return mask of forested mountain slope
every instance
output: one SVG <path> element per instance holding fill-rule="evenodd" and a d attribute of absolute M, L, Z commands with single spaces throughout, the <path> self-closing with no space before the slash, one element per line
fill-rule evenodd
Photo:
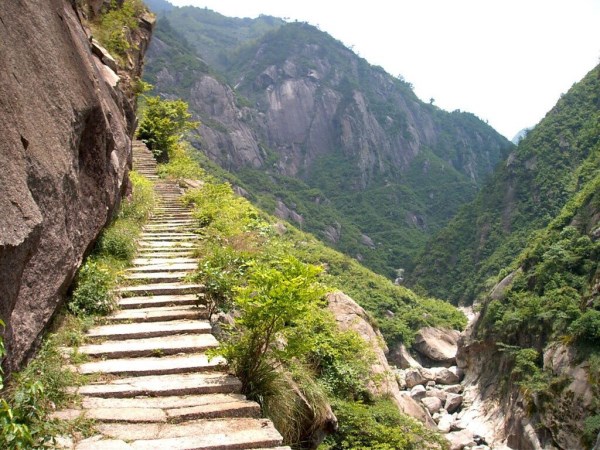
<path fill-rule="evenodd" d="M 146 78 L 161 95 L 183 97 L 202 122 L 193 144 L 206 156 L 234 175 L 230 178 L 254 202 L 326 240 L 333 246 L 387 276 L 396 277 L 396 269 L 412 267 L 413 258 L 431 234 L 445 225 L 462 204 L 472 199 L 487 176 L 511 148 L 511 144 L 487 125 L 471 114 L 458 111 L 448 113 L 418 99 L 407 82 L 371 65 L 327 34 L 305 23 L 286 23 L 277 19 L 262 16 L 257 19 L 230 19 L 208 10 L 195 8 L 174 8 L 161 15 L 147 65 Z"/>
<path fill-rule="evenodd" d="M 468 205 L 427 245 L 409 279 L 412 285 L 422 285 L 430 294 L 442 296 L 456 303 L 470 303 L 494 284 L 486 283 L 489 277 L 495 277 L 500 269 L 508 265 L 521 252 L 532 232 L 543 228 L 558 214 L 566 203 L 598 170 L 598 143 L 600 139 L 600 71 L 597 66 L 581 81 L 573 86 L 537 126 L 529 132 L 472 202 Z"/>

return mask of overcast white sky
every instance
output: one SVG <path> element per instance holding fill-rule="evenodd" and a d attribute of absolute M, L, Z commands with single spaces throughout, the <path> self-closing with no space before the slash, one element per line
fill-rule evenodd
<path fill-rule="evenodd" d="M 459 109 L 472 112 L 510 139 L 522 128 L 535 125 L 556 102 L 560 95 L 600 62 L 600 0 L 371 0 L 367 1 L 285 0 L 170 0 L 172 4 L 205 7 L 229 16 L 252 17 L 263 14 L 309 22 L 346 44 L 371 63 L 380 66 L 393 75 L 400 74 L 413 85 L 417 95 L 426 101 L 433 97 L 437 106 L 449 110 Z"/>

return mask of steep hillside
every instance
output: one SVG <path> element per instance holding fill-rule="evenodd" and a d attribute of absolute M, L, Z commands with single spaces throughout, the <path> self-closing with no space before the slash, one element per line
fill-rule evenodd
<path fill-rule="evenodd" d="M 209 11 L 190 8 L 186 13 L 176 8 L 159 21 L 156 40 L 149 54 L 147 78 L 160 94 L 182 96 L 203 122 L 193 144 L 221 167 L 235 174 L 235 182 L 258 204 L 327 240 L 334 246 L 388 277 L 395 277 L 399 268 L 411 268 L 413 257 L 432 233 L 444 225 L 460 206 L 474 197 L 478 187 L 511 147 L 510 143 L 473 115 L 457 111 L 448 113 L 420 101 L 413 92 L 410 84 L 370 65 L 330 36 L 305 23 L 282 23 L 267 17 L 236 23 L 240 31 L 229 40 L 219 38 L 215 26 L 226 33 L 230 19 Z"/>
<path fill-rule="evenodd" d="M 582 168 L 583 178 L 593 178 L 578 185 L 577 192 L 552 222 L 543 230 L 532 235 L 523 253 L 504 271 L 505 276 L 486 299 L 480 316 L 462 352 L 465 366 L 472 372 L 483 392 L 499 394 L 506 414 L 505 431 L 513 448 L 538 448 L 552 446 L 559 449 L 592 448 L 600 430 L 600 393 L 598 382 L 600 374 L 600 230 L 600 146 L 597 142 Z M 527 434 L 527 426 L 537 432 Z M 598 122 L 594 133 L 600 134 Z"/>
<path fill-rule="evenodd" d="M 40 335 L 60 305 L 83 257 L 111 217 L 128 188 L 127 177 L 131 159 L 131 137 L 135 122 L 132 80 L 140 75 L 142 57 L 148 43 L 153 19 L 146 14 L 142 4 L 118 17 L 129 20 L 129 35 L 116 34 L 131 44 L 121 63 L 116 61 L 90 37 L 90 32 L 82 22 L 99 24 L 98 12 L 103 2 L 76 2 L 56 0 L 31 1 L 0 3 L 2 35 L 0 42 L 0 145 L 2 151 L 2 173 L 0 185 L 0 318 L 7 326 L 4 338 L 8 355 L 3 365 L 10 370 L 20 367 L 36 347 Z"/>
<path fill-rule="evenodd" d="M 476 199 L 462 210 L 426 247 L 410 277 L 411 284 L 420 285 L 433 295 L 438 295 L 457 303 L 470 303 L 482 292 L 491 287 L 486 281 L 508 265 L 524 247 L 532 232 L 543 228 L 558 214 L 567 201 L 598 170 L 597 157 L 600 134 L 598 127 L 600 116 L 600 71 L 597 66 L 564 95 L 538 126 L 529 132 L 478 195 Z"/>

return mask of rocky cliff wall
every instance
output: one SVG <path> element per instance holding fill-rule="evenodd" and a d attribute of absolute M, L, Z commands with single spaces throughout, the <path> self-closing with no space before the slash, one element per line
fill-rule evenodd
<path fill-rule="evenodd" d="M 93 53 L 91 40 L 83 26 L 75 4 L 65 0 L 19 0 L 0 3 L 0 138 L 0 318 L 7 324 L 4 337 L 9 357 L 3 363 L 9 371 L 20 367 L 32 353 L 43 331 L 62 302 L 82 259 L 115 211 L 127 186 L 127 176 L 131 163 L 131 138 L 135 120 L 132 95 L 124 95 L 117 75 Z M 151 24 L 144 22 L 137 33 L 138 49 L 143 52 L 150 38 Z M 130 68 L 138 75 L 141 69 L 139 62 Z"/>

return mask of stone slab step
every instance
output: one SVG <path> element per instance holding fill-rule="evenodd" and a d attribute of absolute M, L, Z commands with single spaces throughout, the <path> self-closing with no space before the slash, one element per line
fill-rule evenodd
<path fill-rule="evenodd" d="M 159 397 L 164 396 L 175 396 L 226 393 L 239 393 L 242 383 L 235 377 L 222 373 L 195 373 L 193 374 L 129 377 L 117 379 L 107 383 L 99 383 L 81 386 L 75 390 L 81 395 L 108 398 L 129 398 L 141 396 Z"/>
<path fill-rule="evenodd" d="M 194 258 L 162 258 L 158 257 L 156 258 L 137 258 L 133 259 L 132 264 L 140 268 L 145 266 L 149 266 L 162 265 L 166 267 L 171 267 L 176 266 L 180 264 L 193 264 L 197 265 L 198 260 Z"/>
<path fill-rule="evenodd" d="M 147 283 L 175 282 L 182 280 L 191 273 L 191 271 L 194 269 L 186 271 L 160 272 L 131 272 L 125 275 L 124 278 L 125 280 L 134 281 L 143 281 Z"/>
<path fill-rule="evenodd" d="M 188 353 L 196 353 L 203 352 L 208 349 L 218 347 L 218 342 L 212 334 L 200 334 L 196 335 L 177 335 L 140 339 L 118 340 L 111 340 L 96 344 L 89 344 L 78 347 L 78 353 L 94 357 L 117 358 L 126 358 L 145 357 L 163 355 L 170 355 Z"/>
<path fill-rule="evenodd" d="M 144 265 L 138 265 L 127 270 L 127 272 L 132 273 L 152 272 L 156 273 L 173 272 L 183 272 L 188 274 L 198 268 L 198 261 L 193 259 L 189 259 L 189 262 L 177 262 L 176 258 L 172 258 L 176 261 L 171 262 L 164 259 L 155 259 L 146 259 L 151 262 Z"/>
<path fill-rule="evenodd" d="M 183 241 L 169 241 L 165 240 L 151 241 L 145 240 L 147 241 L 138 241 L 139 248 L 155 248 L 159 249 L 168 248 L 174 248 L 178 249 L 185 248 L 194 248 L 197 244 L 193 242 Z"/>
<path fill-rule="evenodd" d="M 234 402 L 218 404 L 209 404 L 194 406 L 183 408 L 167 409 L 166 412 L 168 422 L 173 423 L 181 423 L 179 422 L 201 419 L 207 419 L 229 417 L 247 417 L 260 418 L 261 410 L 258 403 L 246 400 L 242 400 Z"/>
<path fill-rule="evenodd" d="M 112 340 L 135 339 L 156 337 L 174 335 L 172 334 L 211 333 L 212 327 L 208 321 L 194 320 L 172 320 L 165 322 L 129 323 L 97 326 L 90 329 L 86 334 L 86 338 L 97 339 L 108 339 Z"/>
<path fill-rule="evenodd" d="M 167 251 L 158 251 L 150 249 L 146 249 L 145 251 L 139 251 L 136 257 L 143 258 L 171 258 L 194 257 L 194 250 L 189 250 Z"/>
<path fill-rule="evenodd" d="M 196 234 L 192 234 L 187 231 L 181 232 L 174 231 L 176 232 L 163 232 L 163 235 L 149 235 L 141 236 L 139 242 L 143 242 L 156 243 L 165 242 L 177 245 L 181 242 L 182 243 L 187 242 L 191 242 L 198 239 L 200 237 Z"/>
<path fill-rule="evenodd" d="M 144 295 L 170 295 L 193 294 L 199 292 L 203 287 L 203 285 L 197 284 L 173 283 L 155 283 L 153 284 L 147 284 L 122 287 L 118 289 L 119 294 L 123 297 L 139 296 Z"/>
<path fill-rule="evenodd" d="M 186 294 L 184 295 L 169 295 L 147 296 L 133 297 L 123 298 L 118 300 L 119 307 L 122 309 L 136 309 L 157 307 L 170 306 L 176 306 L 197 305 L 199 301 L 198 294 Z"/>
<path fill-rule="evenodd" d="M 242 418 L 199 420 L 178 424 L 98 424 L 97 430 L 109 438 L 127 440 L 132 449 L 137 450 L 197 449 L 212 450 L 257 449 L 255 448 L 275 447 L 281 444 L 282 438 L 269 420 L 265 419 Z"/>
<path fill-rule="evenodd" d="M 244 400 L 233 400 L 227 403 L 205 404 L 169 409 L 161 407 L 150 408 L 138 406 L 122 407 L 111 406 L 63 410 L 51 414 L 51 418 L 62 420 L 73 420 L 84 418 L 106 423 L 178 423 L 191 420 L 241 417 L 260 418 L 260 406 L 255 402 Z"/>
<path fill-rule="evenodd" d="M 185 320 L 204 319 L 208 318 L 208 312 L 205 306 L 199 306 L 178 305 L 174 306 L 148 307 L 122 310 L 105 318 L 110 322 L 132 322 L 136 323 L 145 322 L 157 322 L 177 320 Z"/>
<path fill-rule="evenodd" d="M 226 393 L 224 394 L 212 394 L 196 395 L 174 396 L 148 397 L 118 398 L 86 397 L 82 397 L 81 406 L 86 409 L 97 408 L 130 408 L 135 407 L 148 408 L 174 409 L 235 402 L 246 400 L 244 395 L 237 393 Z"/>
<path fill-rule="evenodd" d="M 187 354 L 172 356 L 127 358 L 111 359 L 84 363 L 79 365 L 76 369 L 79 373 L 86 374 L 102 373 L 116 375 L 140 376 L 180 374 L 198 372 L 205 372 L 218 370 L 226 368 L 226 364 L 224 359 L 220 357 L 209 358 L 204 354 Z"/>

